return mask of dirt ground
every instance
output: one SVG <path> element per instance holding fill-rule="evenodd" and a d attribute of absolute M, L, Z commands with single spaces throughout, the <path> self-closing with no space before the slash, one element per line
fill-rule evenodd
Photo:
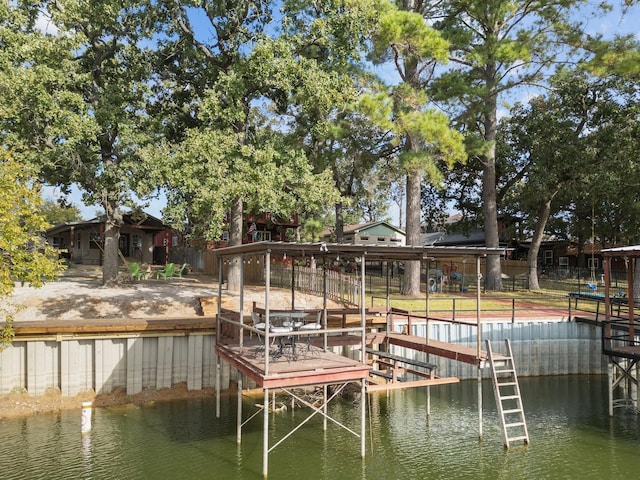
<path fill-rule="evenodd" d="M 117 287 L 109 288 L 101 286 L 101 271 L 99 267 L 85 266 L 72 266 L 57 280 L 38 289 L 17 285 L 14 293 L 5 303 L 5 307 L 15 309 L 15 322 L 27 321 L 104 318 L 181 318 L 197 316 L 201 313 L 199 298 L 218 295 L 218 284 L 210 276 L 190 274 L 183 278 L 176 278 L 165 281 L 153 279 L 136 282 L 128 281 L 126 274 L 122 274 L 123 282 Z M 64 409 L 80 409 L 83 401 L 92 401 L 96 407 L 126 404 L 134 404 L 211 396 L 214 390 L 188 391 L 183 383 L 169 389 L 147 390 L 131 396 L 120 390 L 107 394 L 96 395 L 92 390 L 73 397 L 63 397 L 56 388 L 41 396 L 32 396 L 23 391 L 13 391 L 6 395 L 0 395 L 0 419 L 11 418 L 57 411 Z M 264 289 L 259 287 L 247 287 L 245 291 L 244 303 L 245 311 L 250 311 L 254 300 L 258 306 L 264 307 Z M 289 308 L 291 300 L 291 291 L 272 289 L 270 297 L 271 308 Z M 296 308 L 321 308 L 323 298 L 296 292 Z M 222 303 L 224 307 L 239 309 L 239 294 L 223 290 Z"/>

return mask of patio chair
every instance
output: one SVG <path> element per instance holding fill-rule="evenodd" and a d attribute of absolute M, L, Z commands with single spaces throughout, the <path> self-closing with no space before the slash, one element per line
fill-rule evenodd
<path fill-rule="evenodd" d="M 271 353 L 274 360 L 284 356 L 289 363 L 293 360 L 297 360 L 297 353 L 295 350 L 295 338 L 291 336 L 279 336 L 274 338 L 274 342 L 277 342 L 277 349 Z M 268 330 L 272 333 L 290 333 L 294 331 L 293 327 L 278 326 L 270 325 Z"/>
<path fill-rule="evenodd" d="M 252 313 L 251 311 L 252 321 L 253 327 L 263 332 L 266 330 L 266 323 L 261 321 L 257 312 L 253 311 Z M 259 332 L 257 335 L 259 340 L 261 340 L 261 335 Z"/>
<path fill-rule="evenodd" d="M 317 316 L 314 322 L 304 324 L 304 325 L 300 326 L 298 330 L 304 332 L 310 332 L 322 329 L 322 318 L 323 312 L 318 310 Z M 313 350 L 311 342 L 311 337 L 316 335 L 306 335 L 307 340 L 306 345 L 305 355 L 306 357 L 306 352 L 313 353 Z"/>
<path fill-rule="evenodd" d="M 146 272 L 142 269 L 141 268 L 139 263 L 135 262 L 130 262 L 128 265 L 128 269 L 130 274 L 131 280 L 140 280 L 145 278 L 146 276 Z"/>
<path fill-rule="evenodd" d="M 185 263 L 177 270 L 176 271 L 176 275 L 180 278 L 184 277 L 183 276 L 183 274 L 186 274 L 187 270 L 186 270 L 188 265 L 189 264 Z"/>
<path fill-rule="evenodd" d="M 170 263 L 166 265 L 164 269 L 158 270 L 156 277 L 158 279 L 162 278 L 162 279 L 166 280 L 174 275 L 175 271 L 175 265 L 174 263 Z"/>

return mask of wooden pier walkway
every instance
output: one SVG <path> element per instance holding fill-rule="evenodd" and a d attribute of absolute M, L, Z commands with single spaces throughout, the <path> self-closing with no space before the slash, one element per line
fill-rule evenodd
<path fill-rule="evenodd" d="M 367 335 L 367 342 L 375 344 L 388 344 L 401 347 L 454 360 L 473 365 L 484 367 L 485 363 L 488 359 L 487 351 L 481 350 L 479 357 L 477 349 L 461 345 L 438 341 L 424 338 L 419 336 L 388 332 L 381 332 Z M 500 354 L 493 354 L 496 358 Z"/>

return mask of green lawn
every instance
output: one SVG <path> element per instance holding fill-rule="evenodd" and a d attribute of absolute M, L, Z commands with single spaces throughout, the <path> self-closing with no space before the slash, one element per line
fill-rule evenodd
<path fill-rule="evenodd" d="M 567 309 L 569 304 L 566 295 L 555 291 L 553 295 L 546 293 L 516 292 L 506 293 L 490 293 L 481 295 L 481 311 L 510 311 L 513 307 L 517 310 L 521 309 L 542 308 L 552 308 Z M 475 294 L 464 294 L 434 293 L 429 296 L 429 308 L 431 312 L 445 311 L 449 312 L 453 310 L 461 312 L 466 311 L 476 311 L 477 303 Z M 426 310 L 426 304 L 425 297 L 417 298 L 398 295 L 391 295 L 390 304 L 394 307 L 417 312 Z M 383 307 L 387 304 L 384 295 L 376 294 L 367 296 L 367 306 Z"/>

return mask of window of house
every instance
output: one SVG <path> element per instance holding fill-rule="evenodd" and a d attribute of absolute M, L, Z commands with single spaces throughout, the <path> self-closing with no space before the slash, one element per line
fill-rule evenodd
<path fill-rule="evenodd" d="M 377 240 L 379 242 L 385 242 L 386 240 L 386 238 L 384 237 L 378 237 Z"/>
<path fill-rule="evenodd" d="M 587 264 L 589 269 L 595 269 L 595 270 L 599 269 L 599 258 L 593 258 L 589 257 L 587 260 Z"/>
<path fill-rule="evenodd" d="M 178 245 L 178 236 L 176 235 L 175 234 L 172 238 L 172 247 L 177 247 Z"/>
<path fill-rule="evenodd" d="M 90 233 L 89 236 L 89 248 L 92 249 L 99 249 L 101 246 L 101 239 L 99 234 L 97 233 Z"/>
<path fill-rule="evenodd" d="M 360 241 L 368 241 L 369 239 L 369 238 L 367 235 L 366 237 L 364 236 L 359 238 L 362 240 Z"/>
<path fill-rule="evenodd" d="M 132 247 L 135 249 L 142 249 L 142 235 L 138 234 L 132 234 Z"/>
<path fill-rule="evenodd" d="M 229 232 L 227 231 L 223 231 L 221 238 L 221 241 L 225 242 L 229 242 Z"/>
<path fill-rule="evenodd" d="M 553 265 L 553 251 L 551 250 L 545 250 L 544 253 L 544 264 L 547 265 Z"/>
<path fill-rule="evenodd" d="M 402 241 L 402 239 L 400 238 L 391 238 L 390 240 L 391 242 L 398 243 Z"/>
<path fill-rule="evenodd" d="M 269 231 L 256 231 L 255 234 L 255 240 L 253 241 L 271 241 L 271 232 Z"/>
<path fill-rule="evenodd" d="M 560 267 L 568 268 L 569 266 L 569 258 L 565 256 L 561 256 L 558 260 L 558 263 Z"/>

